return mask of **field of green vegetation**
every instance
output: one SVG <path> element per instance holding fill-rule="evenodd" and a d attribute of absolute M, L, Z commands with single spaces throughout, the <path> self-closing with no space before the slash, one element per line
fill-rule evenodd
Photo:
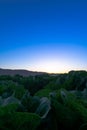
<path fill-rule="evenodd" d="M 53 74 L 46 74 L 34 76 L 24 77 L 19 75 L 11 76 L 8 75 L 0 76 L 0 130 L 87 130 L 87 72 L 85 71 L 70 71 L 69 73 L 65 74 L 51 75 Z"/>

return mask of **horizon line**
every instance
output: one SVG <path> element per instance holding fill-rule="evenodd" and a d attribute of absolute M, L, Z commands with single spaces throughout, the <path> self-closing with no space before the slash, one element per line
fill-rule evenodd
<path fill-rule="evenodd" d="M 69 73 L 71 71 L 87 71 L 86 69 L 74 69 L 68 70 L 64 72 L 50 72 L 42 71 L 34 70 L 30 70 L 26 68 L 27 69 L 23 68 L 8 68 L 0 67 L 0 69 L 7 70 L 13 70 L 14 71 L 18 70 L 22 71 L 20 70 L 24 71 L 28 71 L 33 72 L 42 73 L 55 74 L 60 74 Z"/>

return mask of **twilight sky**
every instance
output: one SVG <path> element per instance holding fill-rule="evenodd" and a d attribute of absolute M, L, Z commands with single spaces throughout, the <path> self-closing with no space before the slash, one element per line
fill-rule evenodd
<path fill-rule="evenodd" d="M 21 69 L 26 69 L 35 71 L 56 72 L 66 72 L 72 70 L 87 70 L 87 0 L 11 0 L 0 0 L 0 68 Z"/>

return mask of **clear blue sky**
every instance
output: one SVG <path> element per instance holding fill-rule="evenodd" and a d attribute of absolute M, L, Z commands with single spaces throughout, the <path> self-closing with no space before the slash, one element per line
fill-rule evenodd
<path fill-rule="evenodd" d="M 11 0 L 13 1 L 7 0 L 1 0 L 0 3 L 0 68 L 22 69 L 25 69 L 37 71 L 58 72 L 66 72 L 70 70 L 74 70 L 78 69 L 87 70 L 87 0 L 23 0 Z"/>

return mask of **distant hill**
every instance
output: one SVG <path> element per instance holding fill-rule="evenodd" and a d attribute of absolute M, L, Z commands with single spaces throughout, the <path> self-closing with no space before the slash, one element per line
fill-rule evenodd
<path fill-rule="evenodd" d="M 9 75 L 13 76 L 19 74 L 17 75 L 26 76 L 32 76 L 45 74 L 45 72 L 41 72 L 31 71 L 19 69 L 14 69 L 16 70 L 10 69 L 4 69 L 0 68 L 0 75 Z"/>

